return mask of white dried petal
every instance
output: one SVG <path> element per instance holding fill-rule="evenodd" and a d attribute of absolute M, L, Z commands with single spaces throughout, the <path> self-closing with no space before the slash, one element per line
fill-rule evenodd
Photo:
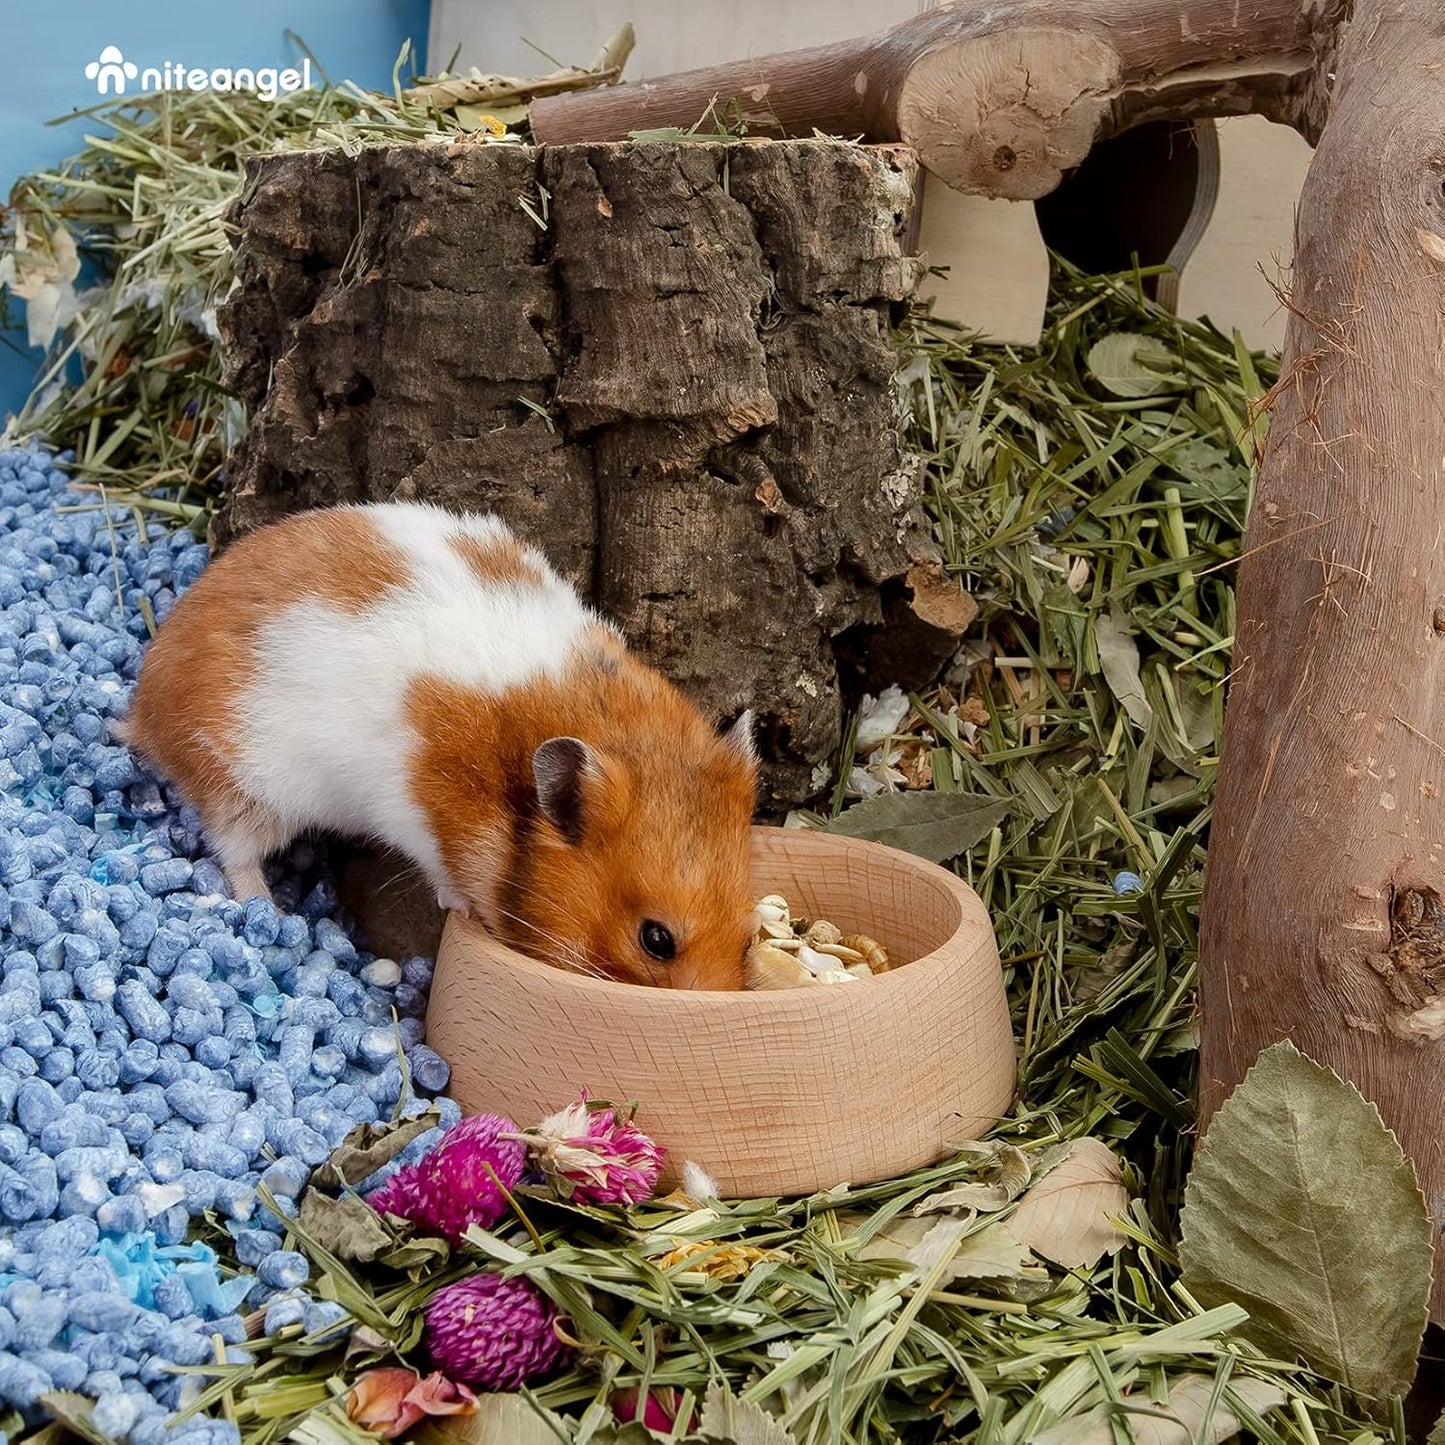
<path fill-rule="evenodd" d="M 810 973 L 818 977 L 828 974 L 834 974 L 843 972 L 841 961 L 811 947 L 805 942 L 800 942 L 796 954 L 798 962 Z"/>
<path fill-rule="evenodd" d="M 867 798 L 886 791 L 886 785 L 873 776 L 864 767 L 854 766 L 850 771 L 845 791 L 849 797 Z"/>
<path fill-rule="evenodd" d="M 876 698 L 866 694 L 863 700 L 855 737 L 855 751 L 865 753 L 900 731 L 908 715 L 910 705 L 908 697 L 895 685 L 887 688 Z"/>

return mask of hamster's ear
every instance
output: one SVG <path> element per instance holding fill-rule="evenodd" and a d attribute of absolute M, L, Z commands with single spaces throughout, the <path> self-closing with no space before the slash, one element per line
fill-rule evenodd
<path fill-rule="evenodd" d="M 724 740 L 728 747 L 743 761 L 751 766 L 756 765 L 758 756 L 755 740 L 755 713 L 749 708 L 743 712 L 724 735 Z"/>
<path fill-rule="evenodd" d="M 584 742 L 572 737 L 555 737 L 538 746 L 533 757 L 533 773 L 540 810 L 559 830 L 569 843 L 579 843 L 584 832 L 583 789 L 585 780 L 601 778 L 601 769 L 595 754 Z"/>

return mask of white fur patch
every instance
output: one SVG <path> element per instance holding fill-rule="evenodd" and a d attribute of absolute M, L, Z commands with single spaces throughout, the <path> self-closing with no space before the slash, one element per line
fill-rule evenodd
<path fill-rule="evenodd" d="M 410 797 L 408 757 L 417 743 L 402 710 L 409 686 L 419 675 L 433 675 L 492 694 L 560 673 L 595 615 L 532 549 L 525 552 L 546 583 L 483 582 L 448 543 L 448 538 L 466 534 L 484 541 L 511 541 L 511 534 L 495 516 L 458 517 L 430 505 L 388 504 L 364 508 L 385 537 L 406 553 L 411 575 L 403 588 L 360 616 L 313 597 L 280 610 L 258 635 L 256 678 L 240 699 L 239 780 L 245 790 L 274 810 L 296 832 L 313 827 L 378 837 L 424 866 L 439 889 L 449 884 L 427 819 Z"/>

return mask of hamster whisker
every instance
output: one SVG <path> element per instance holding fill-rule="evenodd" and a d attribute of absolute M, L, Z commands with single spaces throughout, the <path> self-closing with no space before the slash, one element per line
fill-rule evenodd
<path fill-rule="evenodd" d="M 551 904 L 554 900 L 535 886 L 520 880 L 514 880 L 510 892 L 514 892 L 519 902 L 531 901 L 541 904 Z M 541 932 L 536 925 L 513 914 L 506 914 L 517 921 L 525 923 L 535 931 Z M 562 940 L 553 940 L 560 943 Z"/>
<path fill-rule="evenodd" d="M 499 908 L 499 915 L 525 928 L 556 950 L 564 965 L 581 974 L 605 979 L 610 977 L 573 942 L 559 938 L 521 915 Z"/>
<path fill-rule="evenodd" d="M 568 947 L 575 969 L 588 975 L 615 981 L 615 975 L 606 968 L 602 960 L 595 957 L 586 943 L 564 945 L 562 940 L 550 937 L 547 939 L 559 948 Z M 550 897 L 534 886 L 521 880 L 515 880 L 513 887 L 519 900 L 532 900 L 538 902 L 551 902 Z M 666 987 L 666 973 L 657 969 L 650 961 L 643 960 L 653 987 Z M 536 925 L 513 914 L 505 914 L 538 934 L 542 932 Z M 585 961 L 577 955 L 579 948 L 586 956 Z"/>
<path fill-rule="evenodd" d="M 526 917 L 499 906 L 495 909 L 499 917 L 506 919 L 523 927 L 546 943 L 569 956 L 575 953 L 575 945 L 544 929 Z"/>
<path fill-rule="evenodd" d="M 413 880 L 429 881 L 425 870 L 415 862 L 398 858 L 397 861 L 400 865 L 382 883 L 376 891 L 378 895 L 384 895 L 390 890 L 396 889 Z"/>

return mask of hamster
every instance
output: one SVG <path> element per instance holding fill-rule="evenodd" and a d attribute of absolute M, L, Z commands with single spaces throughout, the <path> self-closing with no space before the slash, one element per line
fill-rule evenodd
<path fill-rule="evenodd" d="M 750 930 L 749 847 L 757 768 L 750 713 L 719 735 L 674 685 L 629 654 L 619 634 L 494 516 L 452 514 L 424 504 L 384 504 L 305 512 L 251 533 L 215 561 L 179 600 L 148 650 L 123 732 L 126 741 L 190 800 L 238 898 L 268 894 L 262 861 L 306 830 L 325 830 L 380 840 L 409 857 L 435 887 L 439 905 L 476 917 L 505 942 L 549 963 L 619 981 L 693 989 L 742 989 Z"/>

